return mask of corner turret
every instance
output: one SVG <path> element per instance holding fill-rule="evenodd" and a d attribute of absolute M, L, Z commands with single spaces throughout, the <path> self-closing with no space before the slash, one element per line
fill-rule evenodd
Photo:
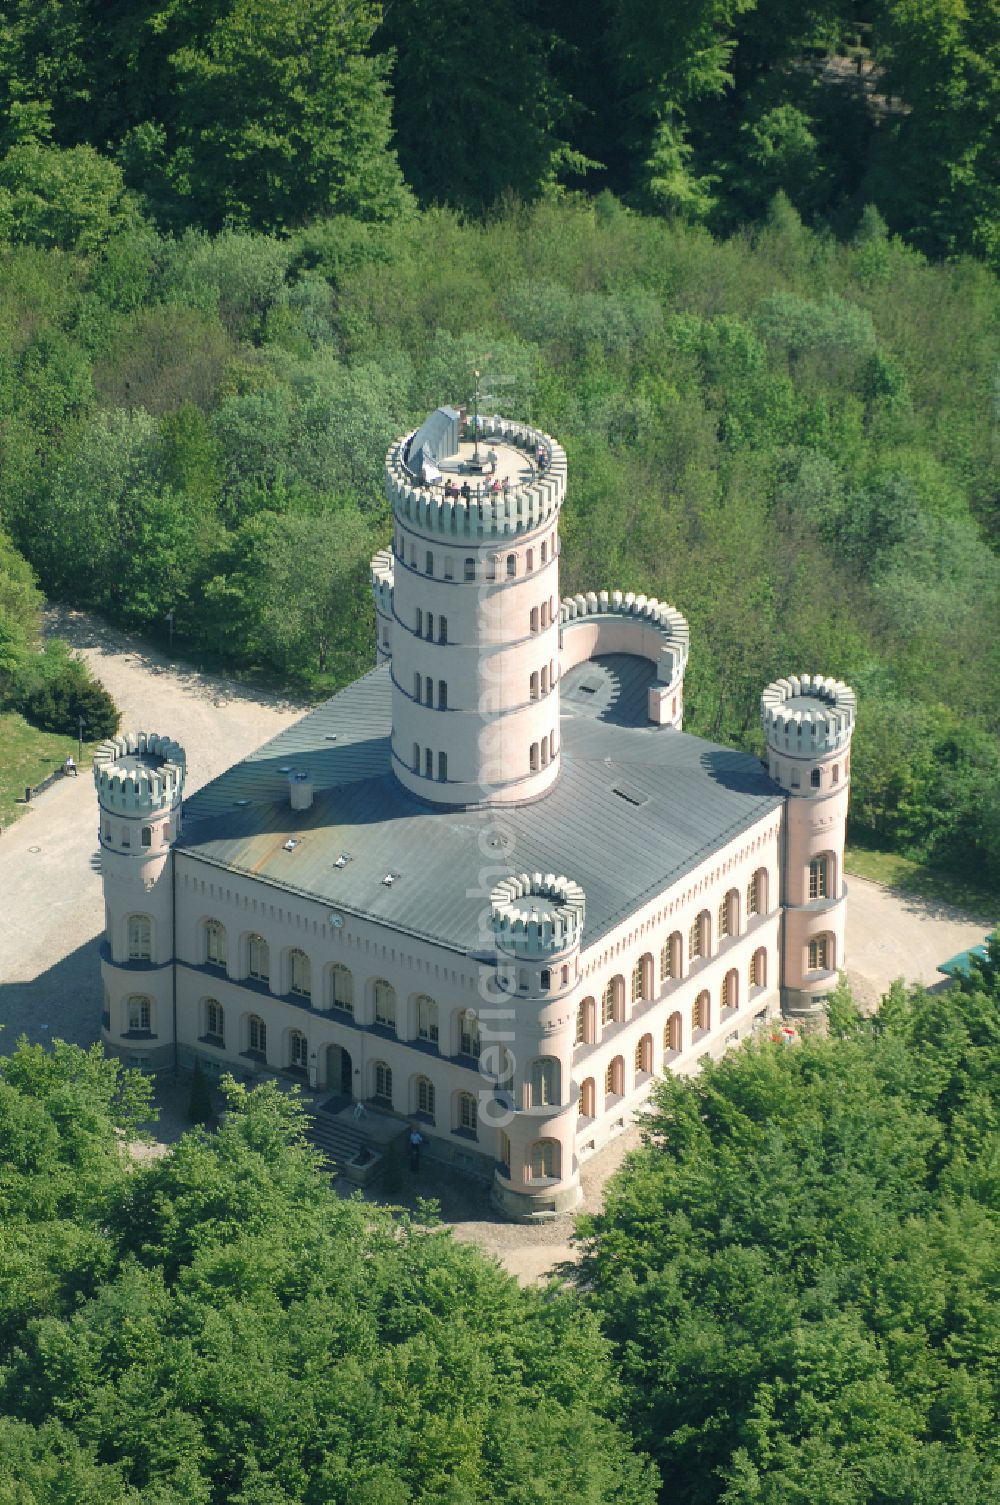
<path fill-rule="evenodd" d="M 850 748 L 856 716 L 855 693 L 845 684 L 832 678 L 808 674 L 783 678 L 769 685 L 761 697 L 761 719 L 767 741 L 769 774 L 788 794 L 785 817 L 783 969 L 782 1008 L 787 1017 L 806 1018 L 819 1015 L 840 969 L 846 964 L 844 947 L 846 896 L 843 868 L 849 788 Z"/>

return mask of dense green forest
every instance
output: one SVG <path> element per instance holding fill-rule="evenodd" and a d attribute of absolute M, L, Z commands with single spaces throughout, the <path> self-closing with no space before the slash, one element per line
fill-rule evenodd
<path fill-rule="evenodd" d="M 997 1065 L 1000 1048 L 1000 945 L 994 937 L 988 965 L 942 996 L 894 986 L 875 1018 L 861 1019 L 844 989 L 831 1000 L 831 1037 L 794 1047 L 743 1048 L 689 1080 L 669 1077 L 655 1088 L 646 1142 L 609 1184 L 603 1216 L 583 1222 L 584 1260 L 577 1280 L 615 1347 L 635 1438 L 658 1462 L 670 1505 L 987 1505 L 1000 1491 L 997 1372 L 1000 1178 Z"/>
<path fill-rule="evenodd" d="M 583 1226 L 583 1262 L 570 1283 L 525 1291 L 482 1254 L 435 1227 L 429 1204 L 416 1218 L 336 1196 L 303 1134 L 300 1109 L 274 1086 L 229 1089 L 229 1111 L 219 1131 L 192 1130 L 161 1157 L 132 1163 L 122 1150 L 148 1112 L 149 1082 L 93 1049 L 20 1047 L 0 1062 L 0 1498 L 4 1505 L 559 1505 L 717 1505 L 988 1505 L 997 1498 L 998 1191 L 996 1079 L 1000 946 L 990 967 L 943 997 L 893 991 L 876 1020 L 861 1020 L 844 994 L 833 1000 L 831 1036 L 794 1047 L 749 1044 L 698 1076 L 657 1085 L 648 1141 L 610 1184 L 605 1214 Z"/>
<path fill-rule="evenodd" d="M 758 690 L 777 673 L 817 668 L 848 678 L 862 700 L 851 803 L 854 836 L 1000 883 L 998 377 L 996 118 L 1000 17 L 986 0 L 701 1 L 656 7 L 625 0 L 503 0 L 475 11 L 447 0 L 112 0 L 8 0 L 0 38 L 0 523 L 47 593 L 155 635 L 172 612 L 179 649 L 328 690 L 371 662 L 365 560 L 388 536 L 380 470 L 388 440 L 441 401 L 467 398 L 475 365 L 506 378 L 504 405 L 559 435 L 570 457 L 572 488 L 564 519 L 564 586 L 637 588 L 673 600 L 693 622 L 687 722 L 692 731 L 756 750 Z M 32 633 L 18 565 L 0 605 L 0 695 L 43 703 L 65 666 L 25 661 Z"/>
<path fill-rule="evenodd" d="M 440 401 L 466 397 L 477 362 L 510 378 L 505 404 L 559 436 L 569 453 L 571 489 L 563 521 L 564 590 L 621 586 L 670 599 L 693 624 L 686 725 L 699 734 L 756 749 L 759 690 L 779 672 L 823 670 L 853 683 L 862 705 L 853 771 L 853 831 L 889 846 L 1000 881 L 1000 774 L 996 688 L 1000 675 L 996 494 L 998 299 L 994 275 L 971 261 L 936 266 L 892 236 L 872 212 L 849 243 L 807 228 L 781 197 L 762 226 L 720 241 L 703 228 L 630 212 L 610 197 L 510 209 L 479 224 L 438 209 L 383 226 L 334 217 L 284 237 L 232 230 L 167 236 L 89 200 L 85 253 L 14 244 L 0 250 L 0 519 L 49 593 L 155 635 L 173 610 L 180 648 L 330 688 L 371 663 L 373 635 L 366 562 L 389 533 L 380 469 L 389 441 Z"/>

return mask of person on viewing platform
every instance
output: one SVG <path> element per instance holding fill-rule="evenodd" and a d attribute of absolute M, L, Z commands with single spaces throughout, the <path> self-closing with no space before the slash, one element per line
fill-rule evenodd
<path fill-rule="evenodd" d="M 63 766 L 63 772 L 64 776 L 77 776 L 78 772 L 77 765 L 71 753 L 66 759 Z"/>
<path fill-rule="evenodd" d="M 460 493 L 463 499 L 467 501 L 471 500 L 471 490 L 467 481 L 464 481 L 462 485 Z"/>

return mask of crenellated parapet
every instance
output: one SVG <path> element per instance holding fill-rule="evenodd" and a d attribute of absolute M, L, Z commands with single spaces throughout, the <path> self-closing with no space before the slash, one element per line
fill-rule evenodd
<path fill-rule="evenodd" d="M 843 750 L 851 741 L 856 713 L 856 699 L 853 691 L 844 683 L 829 677 L 807 674 L 779 679 L 766 688 L 761 699 L 762 724 L 770 749 L 788 756 L 815 759 Z"/>
<path fill-rule="evenodd" d="M 380 614 L 388 617 L 392 617 L 392 604 L 394 577 L 394 561 L 392 551 L 387 548 L 376 552 L 372 558 L 370 566 L 371 574 L 371 585 L 376 609 Z"/>
<path fill-rule="evenodd" d="M 565 451 L 551 436 L 521 423 L 498 417 L 482 420 L 478 432 L 479 441 L 488 445 L 491 441 L 524 451 L 534 459 L 540 449 L 545 455 L 544 468 L 531 467 L 531 479 L 494 492 L 487 481 L 476 479 L 469 485 L 469 497 L 448 497 L 441 482 L 430 485 L 421 484 L 406 463 L 411 434 L 391 445 L 386 458 L 386 493 L 397 517 L 422 530 L 458 539 L 487 539 L 509 537 L 533 531 L 557 515 L 565 495 L 567 470 Z"/>
<path fill-rule="evenodd" d="M 105 809 L 128 815 L 142 815 L 170 808 L 179 802 L 182 794 L 186 767 L 186 757 L 183 748 L 170 738 L 156 733 L 134 732 L 120 735 L 98 747 L 93 759 L 93 775 L 101 806 Z"/>
<path fill-rule="evenodd" d="M 580 885 L 562 876 L 523 873 L 499 882 L 491 892 L 492 923 L 495 943 L 499 951 L 524 959 L 542 959 L 578 948 L 582 937 L 585 913 L 585 895 Z"/>
<path fill-rule="evenodd" d="M 688 658 L 690 639 L 689 623 L 677 609 L 652 597 L 628 592 L 605 591 L 582 593 L 561 602 L 559 621 L 562 629 L 594 619 L 618 618 L 642 629 L 652 629 L 662 643 L 654 656 L 638 637 L 634 651 L 643 656 L 656 658 L 659 680 L 672 682 L 684 673 Z"/>

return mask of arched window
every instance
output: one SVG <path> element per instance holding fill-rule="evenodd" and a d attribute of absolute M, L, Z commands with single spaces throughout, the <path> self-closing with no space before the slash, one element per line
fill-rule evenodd
<path fill-rule="evenodd" d="M 723 1010 L 735 1010 L 738 1006 L 738 972 L 732 968 L 723 978 L 720 995 L 720 1005 Z"/>
<path fill-rule="evenodd" d="M 649 1000 L 653 995 L 654 979 L 653 958 L 650 953 L 645 953 L 640 957 L 633 970 L 632 981 L 632 1003 Z"/>
<path fill-rule="evenodd" d="M 682 1017 L 679 1011 L 675 1011 L 667 1021 L 664 1032 L 664 1051 L 668 1054 L 675 1054 L 680 1052 L 682 1048 Z"/>
<path fill-rule="evenodd" d="M 415 1111 L 424 1118 L 433 1122 L 435 1115 L 435 1090 L 434 1085 L 426 1076 L 418 1076 L 415 1083 Z"/>
<path fill-rule="evenodd" d="M 330 970 L 330 1007 L 352 1014 L 354 1010 L 354 993 L 352 973 L 345 967 L 339 964 L 334 964 Z"/>
<path fill-rule="evenodd" d="M 151 847 L 152 843 L 152 828 L 144 825 L 141 829 L 141 846 L 145 848 Z"/>
<path fill-rule="evenodd" d="M 433 751 L 428 747 L 425 751 L 425 776 L 429 778 L 433 778 Z"/>
<path fill-rule="evenodd" d="M 506 571 L 508 578 L 514 578 L 516 575 L 516 555 L 512 553 L 507 555 L 506 564 Z"/>
<path fill-rule="evenodd" d="M 812 788 L 817 788 L 821 787 L 821 772 L 819 768 L 812 768 L 810 775 L 810 784 Z"/>
<path fill-rule="evenodd" d="M 290 992 L 298 996 L 311 998 L 311 965 L 309 957 L 299 949 L 292 949 L 289 954 L 289 982 Z"/>
<path fill-rule="evenodd" d="M 418 743 L 414 741 L 413 748 L 412 765 L 415 772 L 419 775 L 420 767 L 420 747 Z"/>
<path fill-rule="evenodd" d="M 538 771 L 539 765 L 539 744 L 536 742 L 531 745 L 529 755 L 529 771 L 533 772 Z"/>
<path fill-rule="evenodd" d="M 490 555 L 486 562 L 486 580 L 492 582 L 497 579 L 497 567 L 498 561 L 496 557 Z"/>
<path fill-rule="evenodd" d="M 289 1057 L 289 1068 L 297 1071 L 306 1072 L 308 1064 L 308 1049 L 307 1038 L 303 1032 L 294 1029 L 289 1031 L 288 1039 Z"/>
<path fill-rule="evenodd" d="M 150 997 L 143 995 L 133 995 L 127 998 L 125 1011 L 127 1032 L 150 1032 L 152 1027 L 152 1003 Z"/>
<path fill-rule="evenodd" d="M 575 1043 L 579 1045 L 594 1042 L 594 1000 L 591 996 L 580 1001 L 577 1012 Z"/>
<path fill-rule="evenodd" d="M 828 858 L 825 854 L 810 860 L 808 872 L 808 896 L 810 900 L 829 897 L 830 890 Z"/>
<path fill-rule="evenodd" d="M 531 1101 L 530 1106 L 534 1107 L 555 1106 L 560 1102 L 559 1061 L 552 1057 L 541 1057 L 534 1060 L 531 1065 L 530 1076 Z"/>
<path fill-rule="evenodd" d="M 688 961 L 693 961 L 706 955 L 708 950 L 707 937 L 707 914 L 703 911 L 690 927 L 688 937 Z"/>
<path fill-rule="evenodd" d="M 547 694 L 548 688 L 548 669 L 546 665 L 540 672 L 540 690 L 542 695 Z"/>
<path fill-rule="evenodd" d="M 606 1096 L 612 1096 L 619 1097 L 624 1095 L 624 1058 L 619 1055 L 610 1062 L 606 1070 L 604 1086 Z"/>
<path fill-rule="evenodd" d="M 395 992 L 391 985 L 383 979 L 377 979 L 373 985 L 374 1017 L 375 1024 L 391 1029 L 395 1032 L 396 1024 L 396 997 Z"/>
<path fill-rule="evenodd" d="M 226 928 L 218 921 L 211 919 L 205 922 L 205 958 L 206 964 L 226 970 L 228 962 L 228 940 Z"/>
<path fill-rule="evenodd" d="M 543 768 L 548 766 L 549 760 L 549 745 L 547 737 L 543 737 L 541 743 L 541 760 Z"/>
<path fill-rule="evenodd" d="M 152 923 L 150 917 L 142 915 L 131 915 L 128 920 L 128 957 L 129 961 L 140 960 L 150 960 L 152 949 Z"/>
<path fill-rule="evenodd" d="M 441 782 L 447 782 L 448 776 L 448 759 L 446 751 L 440 751 L 438 757 L 438 780 Z"/>
<path fill-rule="evenodd" d="M 419 704 L 422 699 L 422 675 L 418 672 L 414 672 L 414 683 L 413 698 Z"/>
<path fill-rule="evenodd" d="M 425 573 L 432 577 L 434 573 L 434 556 L 430 549 L 425 552 Z"/>
<path fill-rule="evenodd" d="M 829 936 L 821 936 L 810 940 L 808 947 L 808 966 L 811 971 L 817 970 L 824 971 L 832 969 L 832 943 Z"/>
<path fill-rule="evenodd" d="M 660 959 L 660 982 L 676 979 L 680 976 L 681 966 L 681 938 L 679 932 L 673 932 L 661 948 Z"/>
<path fill-rule="evenodd" d="M 427 640 L 433 641 L 434 635 L 434 614 L 428 611 L 426 621 L 426 628 L 425 635 Z"/>
<path fill-rule="evenodd" d="M 439 616 L 438 623 L 438 640 L 439 644 L 443 644 L 447 643 L 448 637 L 448 624 L 446 616 Z"/>
<path fill-rule="evenodd" d="M 748 980 L 750 989 L 766 986 L 766 968 L 767 956 L 765 948 L 758 948 L 750 959 Z"/>
<path fill-rule="evenodd" d="M 478 1060 L 481 1050 L 481 1042 L 479 1021 L 474 1012 L 470 1010 L 463 1010 L 458 1015 L 459 1054 Z"/>
<path fill-rule="evenodd" d="M 444 710 L 448 709 L 448 689 L 446 680 L 439 680 L 438 685 L 438 708 Z"/>
<path fill-rule="evenodd" d="M 433 679 L 428 675 L 425 679 L 425 692 L 424 701 L 427 706 L 432 707 L 434 703 L 433 692 Z"/>
<path fill-rule="evenodd" d="M 540 624 L 542 629 L 547 628 L 549 620 L 549 602 L 543 602 L 540 611 Z"/>
<path fill-rule="evenodd" d="M 651 1034 L 646 1034 L 638 1042 L 635 1049 L 634 1066 L 636 1077 L 653 1074 L 653 1039 Z"/>
<path fill-rule="evenodd" d="M 266 1026 L 263 1020 L 257 1015 L 250 1015 L 247 1022 L 248 1026 L 247 1038 L 248 1046 L 248 1053 L 266 1061 L 266 1045 L 267 1039 Z"/>
<path fill-rule="evenodd" d="M 537 699 L 539 694 L 539 677 L 537 672 L 531 672 L 529 679 L 529 699 L 533 701 Z"/>
<path fill-rule="evenodd" d="M 729 896 L 727 895 L 722 901 L 719 907 L 718 916 L 718 934 L 720 941 L 730 935 L 730 915 Z"/>
<path fill-rule="evenodd" d="M 476 1098 L 471 1092 L 461 1092 L 457 1095 L 456 1112 L 456 1127 L 468 1135 L 478 1138 L 478 1118 Z"/>
<path fill-rule="evenodd" d="M 427 995 L 421 994 L 416 998 L 416 1026 L 418 1039 L 434 1044 L 439 1043 L 438 1008 L 436 1002 Z"/>
<path fill-rule="evenodd" d="M 710 1028 L 710 994 L 706 991 L 702 991 L 696 999 L 692 1011 L 692 1028 L 693 1032 L 706 1031 Z"/>
<path fill-rule="evenodd" d="M 590 1077 L 582 1082 L 580 1091 L 579 1108 L 579 1115 L 585 1118 L 593 1118 L 596 1113 L 596 1088 L 594 1078 Z"/>
<path fill-rule="evenodd" d="M 608 983 L 602 995 L 601 1008 L 601 1020 L 602 1026 L 607 1026 L 615 1022 L 615 980 L 611 979 Z"/>
<path fill-rule="evenodd" d="M 248 959 L 247 963 L 248 977 L 265 982 L 269 980 L 269 945 L 259 934 L 253 934 L 248 937 L 247 950 Z"/>
<path fill-rule="evenodd" d="M 537 1141 L 532 1145 L 529 1158 L 530 1180 L 543 1180 L 559 1178 L 559 1143 L 551 1139 Z"/>
<path fill-rule="evenodd" d="M 372 1074 L 373 1090 L 372 1095 L 374 1100 L 391 1107 L 393 1090 L 392 1070 L 385 1062 L 380 1060 L 373 1063 Z"/>
<path fill-rule="evenodd" d="M 530 612 L 530 634 L 536 634 L 539 630 L 539 611 L 537 607 L 533 607 Z"/>
<path fill-rule="evenodd" d="M 549 991 L 551 987 L 551 969 L 544 968 L 540 970 L 539 979 L 540 991 L 545 992 Z"/>
<path fill-rule="evenodd" d="M 835 785 L 839 783 L 839 765 L 835 763 L 832 767 L 832 783 Z"/>
<path fill-rule="evenodd" d="M 464 581 L 471 582 L 475 580 L 475 560 L 471 557 L 467 557 L 464 562 Z"/>
<path fill-rule="evenodd" d="M 415 633 L 418 637 L 423 635 L 423 613 L 421 608 L 417 607 L 415 613 Z M 418 683 L 418 693 L 417 698 L 419 698 L 419 680 Z"/>
<path fill-rule="evenodd" d="M 766 869 L 758 869 L 753 875 L 748 884 L 746 898 L 746 910 L 748 919 L 753 916 L 764 913 L 767 905 Z"/>
<path fill-rule="evenodd" d="M 204 1037 L 213 1043 L 220 1045 L 224 1044 L 225 1029 L 224 1012 L 222 1005 L 216 1000 L 210 998 L 205 1000 L 204 1007 Z"/>

